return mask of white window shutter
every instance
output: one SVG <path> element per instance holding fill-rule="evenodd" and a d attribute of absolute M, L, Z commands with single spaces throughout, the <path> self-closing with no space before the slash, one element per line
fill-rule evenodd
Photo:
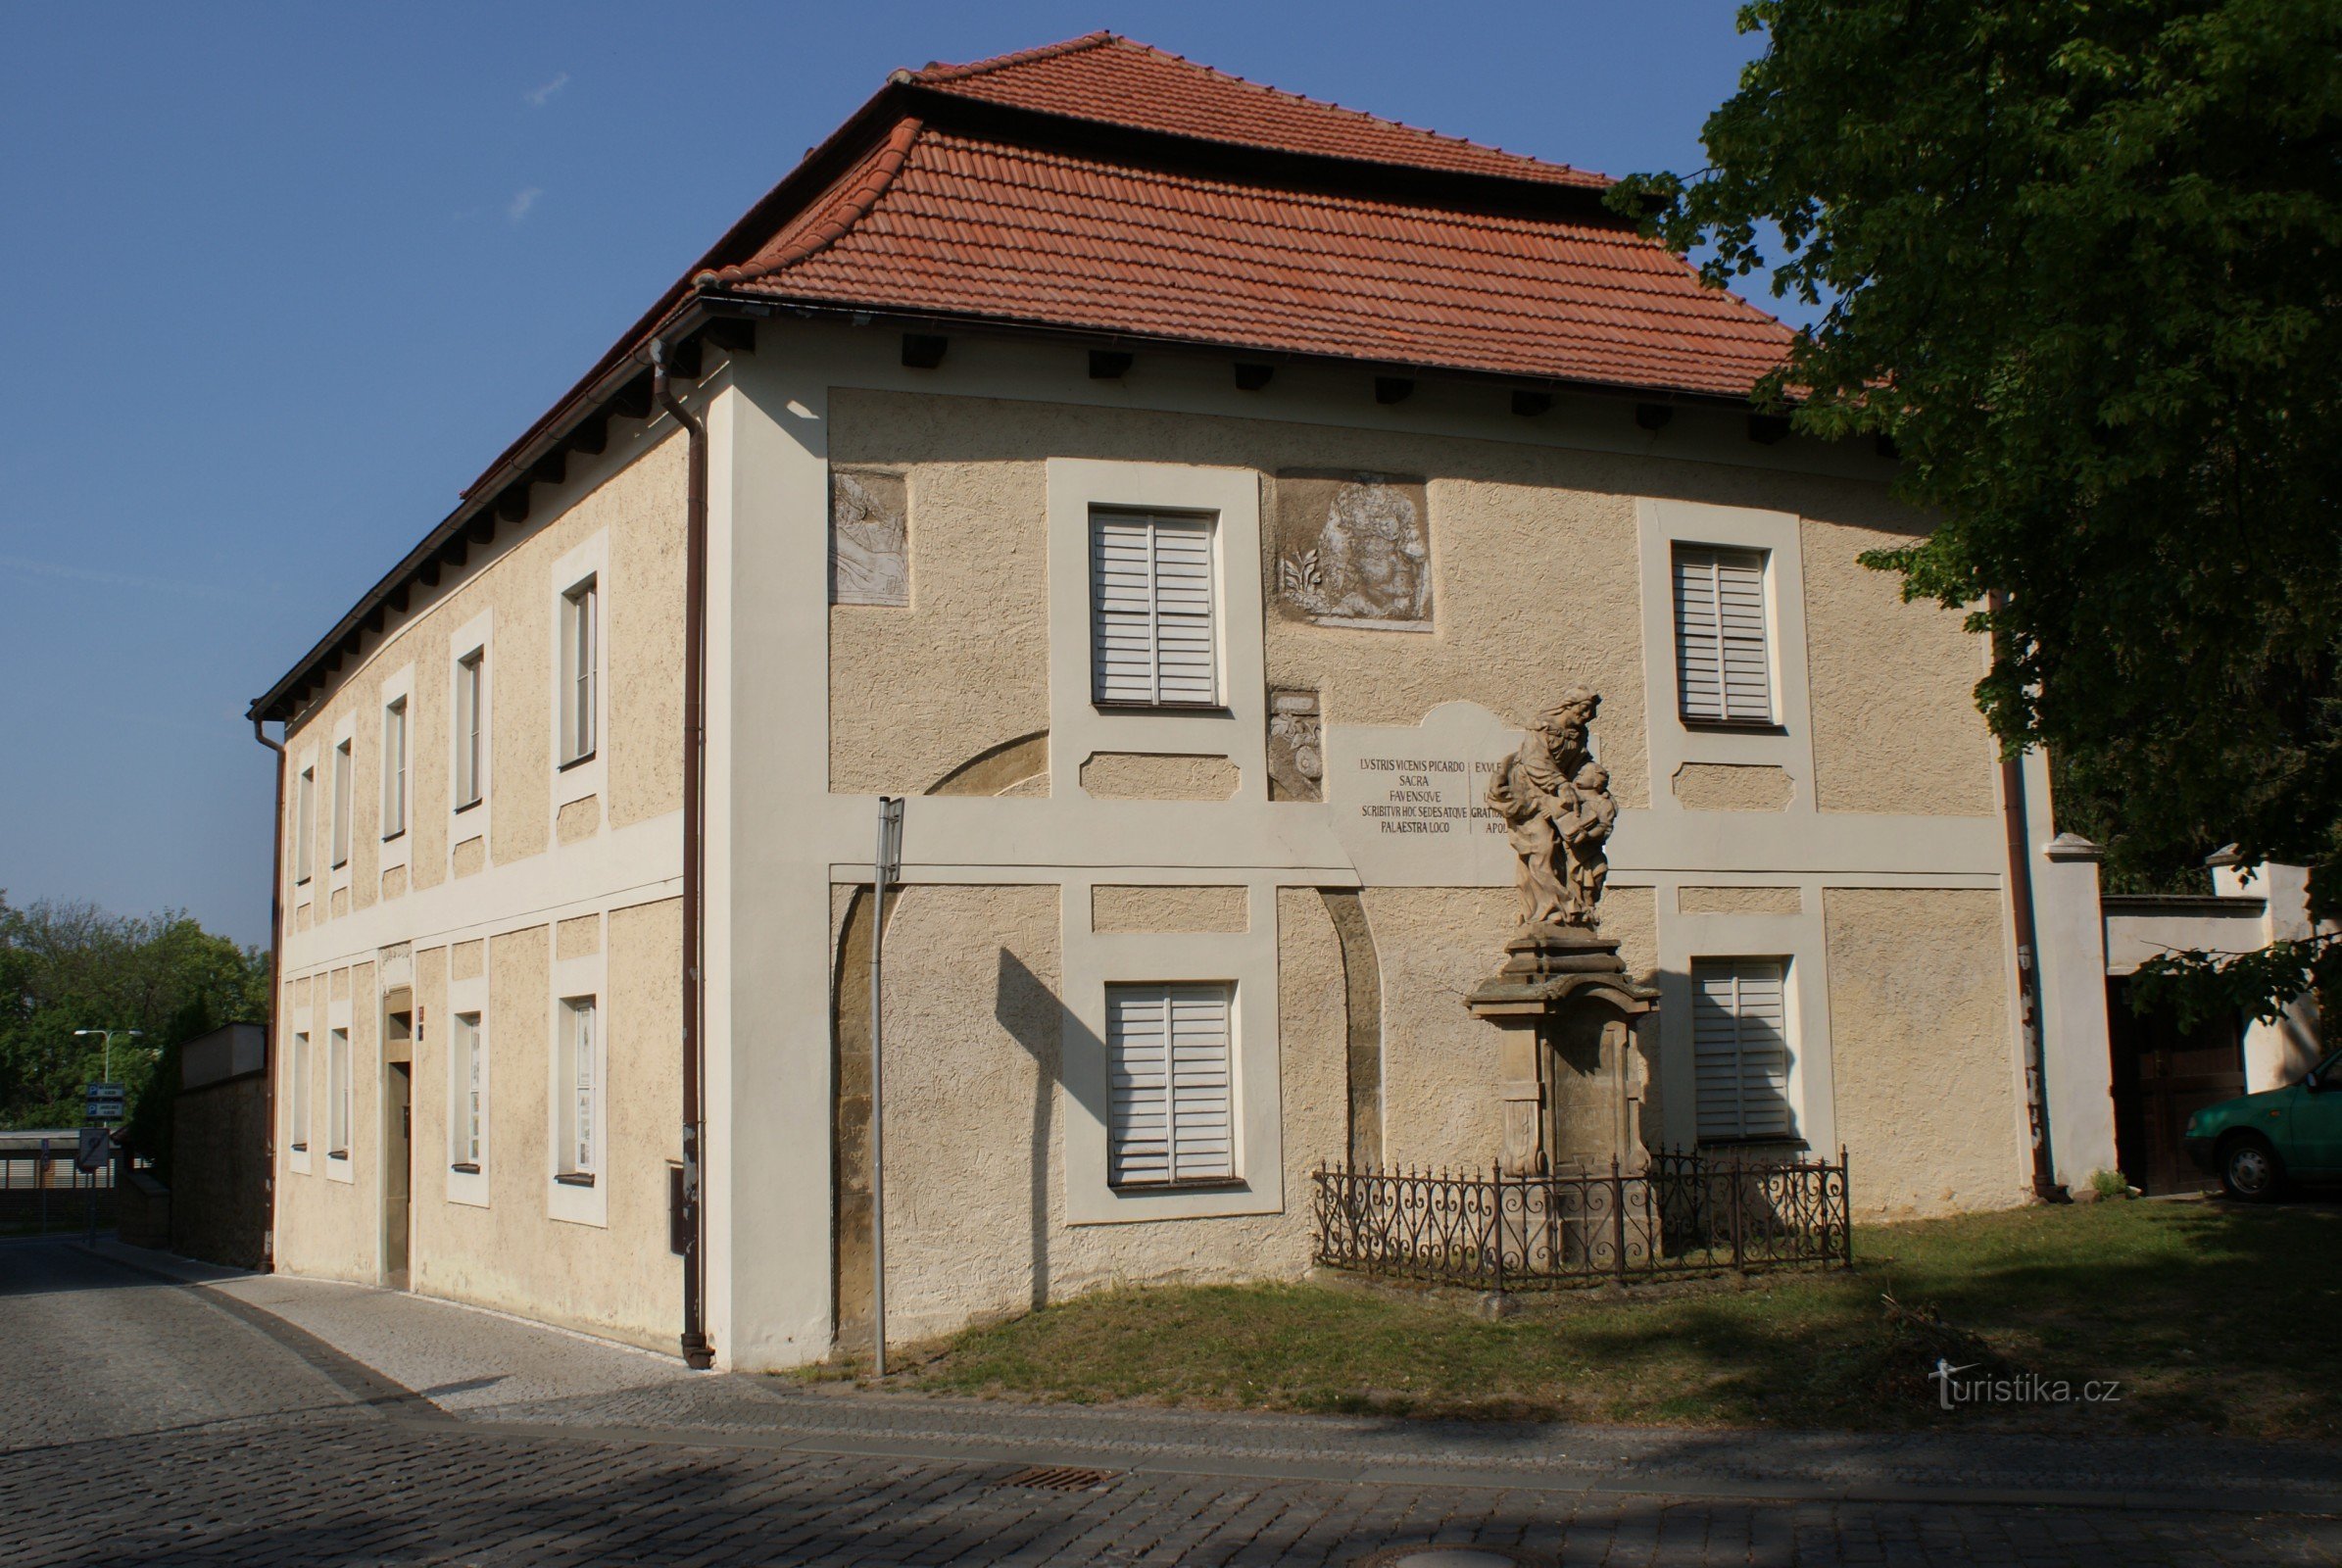
<path fill-rule="evenodd" d="M 1792 1124 L 1787 1095 L 1788 1056 L 1785 1006 L 1785 964 L 1781 959 L 1700 958 L 1693 963 L 1693 1034 L 1697 1137 L 1702 1140 L 1791 1136 Z"/>
<path fill-rule="evenodd" d="M 1684 718 L 1767 722 L 1772 720 L 1771 667 L 1765 595 L 1765 556 L 1761 553 L 1680 547 L 1674 557 L 1674 587 L 1681 706 Z"/>
<path fill-rule="evenodd" d="M 1109 986 L 1107 1028 L 1110 1087 L 1109 1182 L 1122 1186 L 1232 1179 L 1235 1173 L 1231 1085 L 1230 988 L 1216 984 Z"/>
<path fill-rule="evenodd" d="M 1171 1020 L 1171 1110 L 1173 1178 L 1178 1181 L 1228 1179 L 1234 1175 L 1230 1095 L 1229 996 L 1224 986 L 1172 986 L 1167 993 Z"/>
<path fill-rule="evenodd" d="M 1115 986 L 1108 989 L 1108 1044 L 1110 1087 L 1109 1182 L 1118 1186 L 1170 1181 L 1169 1004 L 1162 989 Z"/>
<path fill-rule="evenodd" d="M 1211 523 L 1208 519 L 1099 512 L 1093 514 L 1094 695 L 1101 703 L 1208 706 L 1218 702 L 1215 596 Z"/>

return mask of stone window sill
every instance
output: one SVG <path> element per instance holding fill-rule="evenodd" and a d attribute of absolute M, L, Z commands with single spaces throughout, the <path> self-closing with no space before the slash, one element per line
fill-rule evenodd
<path fill-rule="evenodd" d="M 1236 1191 L 1247 1189 L 1248 1183 L 1244 1177 L 1171 1181 L 1109 1183 L 1111 1190 L 1120 1194 L 1139 1194 Z"/>

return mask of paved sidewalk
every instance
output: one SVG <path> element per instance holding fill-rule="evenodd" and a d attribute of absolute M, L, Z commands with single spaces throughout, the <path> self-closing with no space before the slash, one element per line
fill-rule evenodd
<path fill-rule="evenodd" d="M 2081 1440 L 1951 1431 L 1911 1435 L 1704 1431 L 1524 1424 L 1476 1424 L 1047 1404 L 877 1394 L 771 1378 L 694 1373 L 668 1357 L 414 1295 L 297 1278 L 234 1274 L 102 1242 L 104 1255 L 179 1278 L 281 1319 L 464 1422 L 512 1436 L 564 1433 L 579 1439 L 967 1461 L 1084 1465 L 1148 1473 L 1701 1497 L 2061 1505 L 2138 1510 L 2342 1513 L 2342 1457 L 2326 1447 L 2192 1439 Z"/>
<path fill-rule="evenodd" d="M 1554 1565 L 2042 1565 L 2046 1568 L 2281 1568 L 2342 1561 L 2342 1494 L 2326 1486 L 2330 1454 L 2273 1447 L 1658 1432 L 1588 1428 L 1493 1428 L 1031 1405 L 807 1390 L 779 1380 L 690 1373 L 669 1359 L 413 1296 L 277 1277 L 230 1276 L 110 1246 L 0 1243 L 0 1565 L 10 1568 L 225 1565 L 244 1568 L 748 1568 L 1144 1564 L 1164 1568 L 1359 1567 L 1387 1548 L 1433 1544 L 1501 1550 L 1518 1562 Z M 1090 1470 L 1049 1486 L 1026 1469 L 1042 1460 Z"/>

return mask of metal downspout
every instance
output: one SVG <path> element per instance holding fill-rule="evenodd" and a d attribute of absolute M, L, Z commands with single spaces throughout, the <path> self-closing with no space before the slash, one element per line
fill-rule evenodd
<path fill-rule="evenodd" d="M 712 1365 L 713 1352 L 705 1331 L 705 1232 L 702 1151 L 705 1126 L 702 1035 L 704 1015 L 703 933 L 704 927 L 704 694 L 707 458 L 706 425 L 688 411 L 670 383 L 665 340 L 654 337 L 648 350 L 654 370 L 654 398 L 687 433 L 685 663 L 683 708 L 682 1118 L 684 1230 L 683 1319 L 679 1346 L 687 1365 L 700 1370 Z"/>
<path fill-rule="evenodd" d="M 261 1272 L 273 1272 L 275 1174 L 275 1131 L 274 1108 L 279 997 L 281 992 L 281 898 L 283 859 L 284 811 L 287 760 L 285 745 L 265 735 L 265 720 L 255 713 L 253 720 L 255 740 L 276 754 L 275 814 L 272 820 L 271 925 L 265 1051 L 264 1097 L 264 1230 Z"/>
<path fill-rule="evenodd" d="M 2000 791 L 2005 833 L 2013 930 L 2019 974 L 2021 1045 L 2025 1069 L 2033 1192 L 2038 1200 L 2055 1203 L 2071 1201 L 2070 1194 L 2056 1182 L 2046 1093 L 2039 959 L 2028 827 L 2022 757 L 2004 756 L 2000 762 Z M 1997 612 L 2006 602 L 1997 591 L 1987 595 L 1988 608 Z"/>

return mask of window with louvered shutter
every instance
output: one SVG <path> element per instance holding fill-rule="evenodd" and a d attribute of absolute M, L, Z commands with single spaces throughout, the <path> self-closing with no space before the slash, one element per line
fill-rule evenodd
<path fill-rule="evenodd" d="M 1222 983 L 1112 985 L 1107 988 L 1107 1037 L 1110 1099 L 1108 1182 L 1117 1187 L 1221 1181 L 1234 1179 L 1230 1030 L 1232 988 Z"/>
<path fill-rule="evenodd" d="M 1786 960 L 1777 958 L 1698 958 L 1693 963 L 1693 1039 L 1695 1065 L 1697 1137 L 1702 1141 L 1792 1136 L 1793 1128 L 1787 1093 L 1788 1063 L 1785 1006 Z"/>
<path fill-rule="evenodd" d="M 1209 518 L 1098 511 L 1092 514 L 1094 700 L 1101 705 L 1218 706 L 1213 523 Z"/>
<path fill-rule="evenodd" d="M 1707 721 L 1771 723 L 1774 719 L 1765 587 L 1766 558 L 1762 553 L 1678 546 L 1674 556 L 1674 584 L 1681 710 L 1684 718 Z"/>

